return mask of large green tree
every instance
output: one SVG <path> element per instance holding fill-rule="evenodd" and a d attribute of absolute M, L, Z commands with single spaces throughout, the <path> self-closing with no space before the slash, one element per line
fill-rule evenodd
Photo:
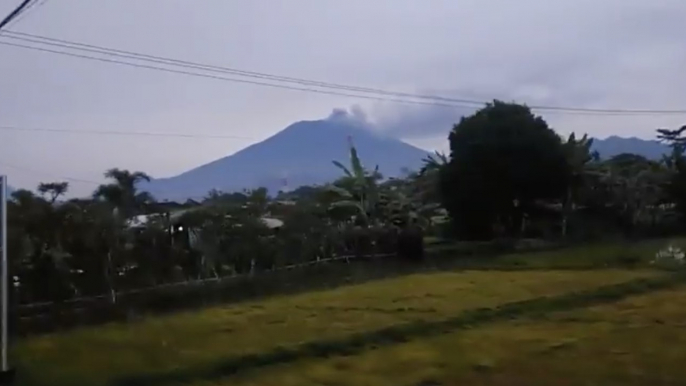
<path fill-rule="evenodd" d="M 686 157 L 684 154 L 686 150 L 686 137 L 684 134 L 686 131 L 686 124 L 680 128 L 675 130 L 663 129 L 658 129 L 658 139 L 669 144 L 672 150 L 670 154 L 665 156 L 663 160 L 664 164 L 670 172 L 669 180 L 665 186 L 666 193 L 672 203 L 683 220 L 686 219 Z"/>
<path fill-rule="evenodd" d="M 450 161 L 441 171 L 441 195 L 445 207 L 449 212 L 458 233 L 464 238 L 479 239 L 489 238 L 500 232 L 515 236 L 521 228 L 523 215 L 537 199 L 562 199 L 568 187 L 570 178 L 570 169 L 563 150 L 561 139 L 541 117 L 534 115 L 528 107 L 519 104 L 494 101 L 470 116 L 464 117 L 453 128 L 449 136 L 450 148 Z"/>
<path fill-rule="evenodd" d="M 68 189 L 68 182 L 52 182 L 50 183 L 40 183 L 38 187 L 38 192 L 47 197 L 51 203 L 55 203 L 58 198 L 66 193 Z"/>

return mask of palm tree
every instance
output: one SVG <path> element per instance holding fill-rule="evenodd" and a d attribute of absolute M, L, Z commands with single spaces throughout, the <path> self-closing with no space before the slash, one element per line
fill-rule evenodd
<path fill-rule="evenodd" d="M 105 172 L 105 177 L 111 179 L 111 183 L 99 186 L 93 194 L 94 198 L 102 200 L 114 208 L 112 217 L 102 219 L 103 231 L 102 236 L 105 246 L 104 275 L 108 284 L 112 304 L 117 301 L 116 296 L 115 281 L 122 267 L 126 266 L 125 256 L 126 240 L 133 236 L 126 227 L 126 221 L 135 215 L 143 212 L 149 205 L 154 203 L 153 197 L 147 192 L 138 192 L 136 185 L 142 181 L 150 181 L 150 177 L 142 172 L 133 172 L 114 168 Z"/>
<path fill-rule="evenodd" d="M 93 194 L 95 198 L 104 200 L 114 206 L 120 216 L 125 219 L 129 218 L 135 214 L 141 212 L 148 205 L 154 202 L 154 198 L 147 192 L 138 192 L 136 186 L 139 182 L 144 181 L 148 182 L 151 180 L 150 176 L 142 172 L 131 172 L 127 170 L 121 170 L 117 168 L 109 169 L 104 176 L 114 181 L 109 184 L 99 186 Z"/>

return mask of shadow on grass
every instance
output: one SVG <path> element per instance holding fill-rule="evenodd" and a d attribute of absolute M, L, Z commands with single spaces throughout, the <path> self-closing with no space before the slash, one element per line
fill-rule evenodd
<path fill-rule="evenodd" d="M 323 311 L 348 312 L 380 313 L 385 314 L 412 313 L 416 313 L 433 314 L 438 312 L 438 310 L 434 308 L 399 307 L 393 308 L 367 307 L 346 307 L 324 306 L 316 306 L 312 307 L 302 306 L 296 306 L 295 308 L 300 310 L 320 312 Z"/>
<path fill-rule="evenodd" d="M 292 347 L 279 347 L 267 352 L 256 354 L 220 359 L 212 365 L 177 370 L 170 372 L 131 375 L 114 380 L 112 386 L 138 386 L 167 385 L 216 380 L 242 372 L 268 366 L 289 363 L 308 358 L 326 358 L 334 356 L 345 356 L 357 354 L 365 350 L 407 342 L 412 339 L 430 337 L 460 329 L 472 328 L 485 323 L 513 319 L 524 316 L 539 315 L 549 312 L 565 310 L 618 301 L 627 297 L 672 287 L 686 281 L 685 273 L 675 273 L 655 278 L 634 280 L 619 284 L 605 286 L 590 290 L 580 291 L 552 297 L 543 297 L 505 304 L 491 308 L 482 308 L 465 311 L 455 317 L 435 322 L 416 322 L 393 326 L 373 331 L 357 334 L 341 339 L 315 341 Z"/>

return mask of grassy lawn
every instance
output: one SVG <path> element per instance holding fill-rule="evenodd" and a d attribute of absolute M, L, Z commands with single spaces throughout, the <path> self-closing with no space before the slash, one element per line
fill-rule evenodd
<path fill-rule="evenodd" d="M 469 309 L 495 306 L 504 303 L 592 288 L 659 274 L 651 271 L 610 270 L 584 272 L 564 271 L 470 271 L 414 275 L 299 295 L 275 297 L 266 300 L 148 319 L 128 324 L 115 324 L 32 338 L 19 343 L 12 352 L 19 365 L 22 385 L 105 385 L 120 377 L 139 373 L 164 372 L 210 364 L 222 359 L 292 346 L 308 341 L 345 337 L 352 334 L 415 321 L 442 320 Z M 410 379 L 428 377 L 432 372 L 447 377 L 462 366 L 479 366 L 473 362 L 482 356 L 484 361 L 500 361 L 507 350 L 498 346 L 510 344 L 512 349 L 519 349 L 520 342 L 505 339 L 513 331 L 520 335 L 517 325 L 507 325 L 474 333 L 473 341 L 483 342 L 472 348 L 462 332 L 448 338 L 432 339 L 390 349 L 387 354 L 376 351 L 358 358 L 341 361 L 305 363 L 294 367 L 266 373 L 263 378 L 245 379 L 246 384 L 280 384 L 322 384 L 327 376 L 335 384 L 375 384 L 383 379 L 403 379 L 403 385 Z M 448 362 L 445 372 L 440 371 L 442 362 L 427 367 L 426 362 L 440 357 L 443 362 L 453 356 L 457 362 Z M 566 330 L 558 332 L 549 322 L 550 334 L 567 334 Z M 312 368 L 312 379 L 301 371 Z M 523 325 L 521 335 L 533 334 Z M 575 324 L 566 324 L 564 328 L 575 331 Z M 499 347 L 488 347 L 488 339 Z M 534 361 L 529 366 L 540 369 Z"/>
<path fill-rule="evenodd" d="M 610 266 L 648 266 L 655 257 L 657 251 L 669 245 L 686 249 L 686 239 L 678 238 L 674 239 L 655 239 L 633 243 L 625 242 L 594 244 L 572 248 L 568 248 L 552 251 L 512 254 L 498 257 L 493 263 L 502 266 L 508 266 L 524 268 L 546 269 L 563 268 L 600 268 Z"/>
<path fill-rule="evenodd" d="M 544 318 L 526 319 L 498 323 L 365 352 L 360 355 L 298 362 L 243 374 L 224 381 L 194 382 L 194 386 L 227 385 L 258 386 L 371 385 L 435 386 L 444 385 L 533 385 L 685 385 L 686 375 L 686 288 L 681 287 L 628 298 L 618 302 L 574 311 L 554 313 Z"/>

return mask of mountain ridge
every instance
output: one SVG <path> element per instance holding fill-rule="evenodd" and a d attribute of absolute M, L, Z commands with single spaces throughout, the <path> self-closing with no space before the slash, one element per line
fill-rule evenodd
<path fill-rule="evenodd" d="M 233 154 L 199 166 L 173 177 L 156 179 L 140 186 L 159 199 L 175 200 L 204 197 L 210 190 L 235 191 L 260 187 L 265 187 L 274 193 L 282 189 L 295 188 L 299 186 L 321 184 L 329 182 L 340 176 L 342 172 L 333 165 L 331 161 L 349 162 L 349 141 L 353 142 L 367 168 L 373 168 L 378 165 L 381 173 L 387 177 L 398 177 L 404 168 L 417 169 L 428 152 L 394 138 L 377 134 L 358 122 L 333 114 L 327 119 L 296 122 L 263 141 L 251 145 Z"/>
<path fill-rule="evenodd" d="M 669 153 L 670 149 L 667 145 L 656 140 L 647 140 L 636 137 L 621 137 L 613 135 L 603 139 L 593 138 L 592 150 L 597 151 L 603 159 L 610 158 L 619 154 L 626 153 L 631 153 L 643 156 L 649 159 L 660 159 L 665 154 Z"/>
<path fill-rule="evenodd" d="M 153 179 L 150 183 L 141 184 L 140 188 L 148 191 L 159 200 L 184 201 L 189 198 L 202 199 L 213 189 L 228 192 L 265 187 L 272 193 L 305 185 L 321 185 L 332 181 L 341 176 L 341 171 L 333 165 L 331 161 L 349 162 L 349 141 L 353 142 L 366 167 L 373 168 L 378 165 L 381 173 L 386 177 L 396 177 L 402 174 L 403 169 L 417 170 L 421 167 L 423 159 L 429 152 L 406 143 L 396 138 L 379 134 L 367 123 L 340 111 L 334 111 L 328 118 L 317 120 L 307 120 L 296 122 L 268 138 L 229 155 L 191 169 L 172 177 Z M 634 153 L 650 159 L 659 159 L 670 150 L 667 146 L 657 141 L 630 137 L 610 136 L 604 139 L 594 139 L 592 147 L 604 159 L 623 153 Z"/>

